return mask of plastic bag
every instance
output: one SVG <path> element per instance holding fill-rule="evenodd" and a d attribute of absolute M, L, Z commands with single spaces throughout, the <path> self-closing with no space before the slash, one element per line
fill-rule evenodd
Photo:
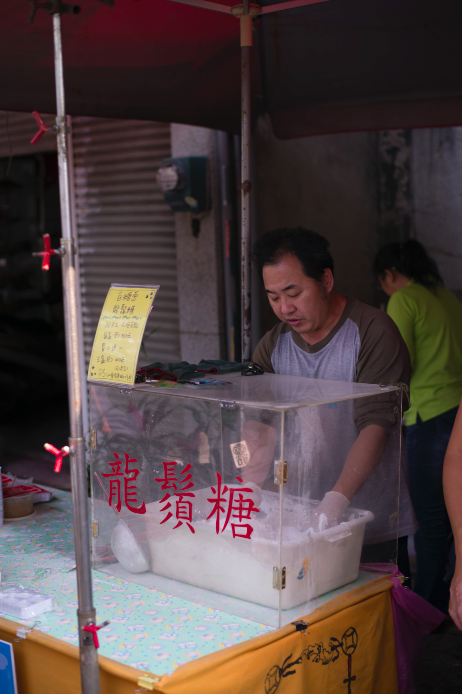
<path fill-rule="evenodd" d="M 404 587 L 399 579 L 400 573 L 397 567 L 390 564 L 361 564 L 359 569 L 384 573 L 391 573 L 390 578 L 393 583 L 391 594 L 392 607 L 394 620 L 399 694 L 414 694 L 415 690 L 413 671 L 421 654 L 422 648 L 422 639 L 429 634 L 444 621 L 446 615 L 411 590 Z"/>

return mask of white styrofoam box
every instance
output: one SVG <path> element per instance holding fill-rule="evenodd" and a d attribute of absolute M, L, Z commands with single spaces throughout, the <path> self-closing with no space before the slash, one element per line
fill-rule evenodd
<path fill-rule="evenodd" d="M 42 613 L 53 609 L 53 601 L 51 597 L 34 591 L 27 590 L 18 586 L 13 586 L 1 591 L 0 592 L 0 612 L 4 613 L 23 620 L 31 619 Z"/>
<path fill-rule="evenodd" d="M 349 508 L 346 513 L 347 520 L 334 527 L 317 532 L 308 529 L 310 515 L 319 503 L 287 496 L 284 505 L 282 543 L 282 558 L 280 554 L 279 512 L 279 494 L 264 491 L 261 507 L 263 519 L 251 521 L 254 531 L 250 540 L 233 538 L 228 526 L 223 533 L 216 534 L 215 520 L 194 523 L 194 534 L 184 525 L 174 530 L 172 520 L 161 525 L 158 502 L 147 505 L 146 524 L 153 573 L 262 605 L 276 609 L 279 605 L 279 591 L 273 588 L 273 567 L 286 567 L 286 588 L 281 591 L 282 609 L 290 609 L 357 579 L 365 525 L 374 518 L 372 512 Z"/>

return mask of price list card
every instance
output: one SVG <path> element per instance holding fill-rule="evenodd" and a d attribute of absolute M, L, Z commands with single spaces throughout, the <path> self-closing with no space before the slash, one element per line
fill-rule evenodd
<path fill-rule="evenodd" d="M 146 322 L 159 286 L 124 286 L 113 284 L 108 292 L 100 318 L 94 340 L 88 372 L 88 380 L 127 384 L 134 385 L 139 352 Z"/>

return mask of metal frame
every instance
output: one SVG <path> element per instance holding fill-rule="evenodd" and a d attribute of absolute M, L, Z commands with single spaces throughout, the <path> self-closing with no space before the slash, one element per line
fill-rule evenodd
<path fill-rule="evenodd" d="M 261 14 L 267 14 L 279 11 L 301 7 L 326 1 L 328 0 L 289 0 L 286 2 L 278 3 L 262 7 L 260 11 Z M 171 0 L 171 1 L 219 12 L 233 14 L 233 7 L 219 3 L 211 2 L 207 0 Z"/>
<path fill-rule="evenodd" d="M 74 158 L 72 124 L 72 120 L 71 116 L 67 116 L 68 132 L 68 141 L 69 180 L 71 213 L 71 232 L 73 236 L 75 255 L 76 284 L 78 305 L 77 309 L 79 333 L 79 342 L 80 348 L 79 352 L 82 399 L 82 408 L 83 428 L 85 440 L 88 441 L 89 429 L 89 407 L 88 390 L 86 374 L 85 353 L 83 320 L 82 301 L 82 290 L 77 227 Z"/>
<path fill-rule="evenodd" d="M 86 463 L 86 450 L 84 434 L 79 331 L 76 267 L 74 240 L 72 232 L 72 213 L 70 191 L 68 140 L 68 127 L 65 112 L 65 101 L 60 8 L 58 4 L 56 13 L 52 13 L 53 27 L 55 78 L 57 109 L 56 126 L 57 136 L 59 184 L 62 234 L 61 245 L 66 349 L 68 380 L 70 428 L 69 448 L 71 473 L 78 598 L 78 623 L 81 685 L 83 694 L 99 694 L 99 670 L 97 653 L 92 634 L 84 631 L 82 627 L 96 624 L 96 613 L 93 603 L 89 533 L 89 518 Z"/>
<path fill-rule="evenodd" d="M 241 278 L 241 361 L 246 362 L 250 360 L 251 340 L 251 264 L 250 260 L 251 248 L 251 231 L 250 227 L 251 213 L 250 208 L 251 194 L 251 75 L 250 71 L 251 51 L 251 46 L 241 46 L 241 261 L 242 265 Z"/>

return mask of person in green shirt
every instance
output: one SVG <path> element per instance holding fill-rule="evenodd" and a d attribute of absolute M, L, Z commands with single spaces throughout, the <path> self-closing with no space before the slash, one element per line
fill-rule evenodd
<path fill-rule="evenodd" d="M 442 611 L 448 612 L 449 588 L 444 578 L 448 557 L 451 528 L 444 500 L 442 480 L 443 461 L 462 394 L 462 305 L 454 295 L 444 287 L 436 264 L 418 241 L 410 240 L 402 244 L 392 243 L 382 248 L 375 258 L 375 270 L 382 289 L 390 297 L 386 311 L 397 325 L 410 353 L 412 370 L 410 382 L 410 408 L 405 414 L 407 459 L 410 491 L 419 526 L 415 539 L 417 561 L 416 592 Z"/>

